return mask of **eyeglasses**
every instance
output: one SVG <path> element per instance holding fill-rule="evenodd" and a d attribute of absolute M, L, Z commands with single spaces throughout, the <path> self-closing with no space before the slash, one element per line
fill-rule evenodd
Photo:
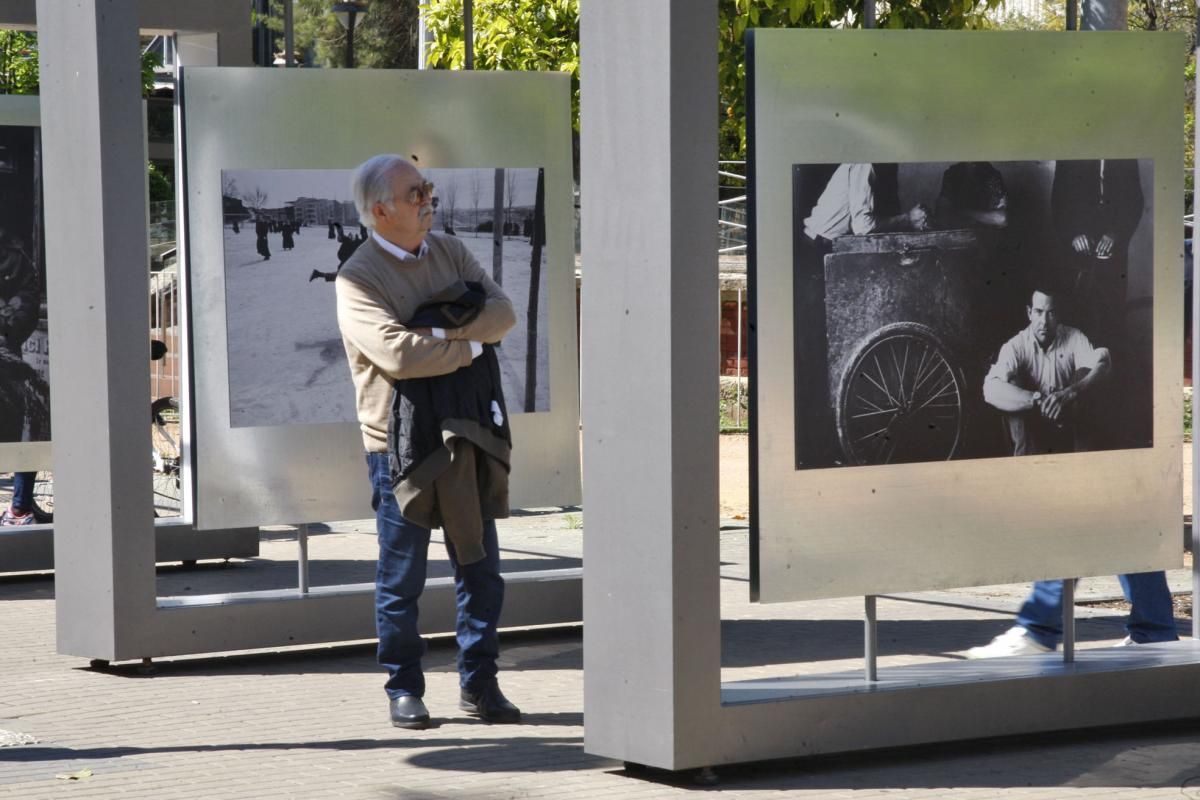
<path fill-rule="evenodd" d="M 430 201 L 436 209 L 439 200 L 433 194 L 435 186 L 432 182 L 424 181 L 418 186 L 414 186 L 409 192 L 407 198 L 410 205 L 417 206 L 423 205 L 426 201 Z"/>

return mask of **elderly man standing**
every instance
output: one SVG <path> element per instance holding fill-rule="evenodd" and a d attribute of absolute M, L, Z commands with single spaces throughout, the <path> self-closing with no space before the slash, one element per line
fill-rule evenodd
<path fill-rule="evenodd" d="M 433 219 L 433 187 L 408 160 L 396 155 L 378 155 L 359 165 L 352 178 L 353 195 L 361 221 L 372 233 L 342 268 L 335 281 L 338 319 L 356 391 L 357 410 L 366 450 L 379 542 L 376 599 L 379 663 L 389 672 L 385 690 L 389 698 L 391 723 L 399 728 L 426 728 L 431 718 L 423 701 L 425 686 L 421 663 L 425 645 L 418 632 L 418 601 L 425 583 L 430 528 L 403 517 L 394 494 L 388 451 L 388 425 L 394 381 L 446 375 L 471 365 L 486 343 L 498 342 L 516 323 L 511 303 L 458 239 L 429 234 Z M 482 557 L 462 564 L 449 537 L 445 543 L 455 575 L 461 697 L 460 708 L 493 723 L 518 723 L 521 711 L 505 698 L 497 684 L 498 624 L 504 594 L 494 520 L 483 520 Z M 474 320 L 454 329 L 406 327 L 420 306 L 459 281 L 481 284 L 487 300 Z M 444 487 L 446 495 L 460 496 L 463 486 Z"/>

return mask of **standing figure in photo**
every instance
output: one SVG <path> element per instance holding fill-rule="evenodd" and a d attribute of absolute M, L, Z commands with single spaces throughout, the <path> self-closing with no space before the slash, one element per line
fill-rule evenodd
<path fill-rule="evenodd" d="M 261 257 L 265 260 L 270 260 L 271 255 L 267 238 L 269 230 L 269 223 L 261 216 L 257 216 L 255 220 L 256 250 Z"/>
<path fill-rule="evenodd" d="M 1129 243 L 1143 215 L 1144 201 L 1137 161 L 1130 159 L 1056 161 L 1051 196 L 1057 251 L 1079 312 L 1076 317 L 1086 325 L 1099 343 L 1111 348 L 1117 346 L 1125 336 Z"/>
<path fill-rule="evenodd" d="M 289 223 L 284 223 L 282 229 L 282 242 L 281 246 L 284 251 L 288 251 L 294 249 L 294 241 L 293 237 L 294 227 Z"/>
<path fill-rule="evenodd" d="M 385 686 L 393 726 L 424 729 L 431 719 L 423 700 L 425 685 L 421 664 L 424 646 L 417 627 L 418 603 L 425 583 L 430 528 L 402 516 L 394 491 L 388 450 L 393 382 L 454 373 L 484 353 L 484 343 L 497 343 L 517 322 L 510 301 L 458 239 L 429 233 L 433 223 L 432 187 L 411 162 L 396 155 L 379 155 L 357 167 L 351 184 L 360 219 L 372 231 L 336 277 L 337 314 L 352 376 L 367 459 L 380 548 L 376 586 L 376 618 L 379 640 L 378 659 L 389 674 Z M 433 478 L 434 498 L 454 498 L 454 508 L 438 508 L 442 514 L 462 514 L 468 497 L 478 504 L 481 529 L 468 548 L 455 542 L 447 529 L 446 549 L 453 567 L 457 601 L 459 708 L 492 723 L 519 723 L 521 711 L 504 697 L 497 682 L 499 643 L 497 631 L 504 595 L 496 528 L 494 511 L 484 500 L 484 489 L 474 469 L 449 469 Z M 486 299 L 477 316 L 456 329 L 408 328 L 403 321 L 411 320 L 422 305 L 459 283 L 478 283 Z M 488 458 L 469 441 L 460 452 L 464 464 Z"/>
<path fill-rule="evenodd" d="M 1044 287 L 1033 291 L 1027 310 L 1030 325 L 1007 342 L 984 382 L 984 400 L 1005 414 L 1005 422 L 1013 443 L 1013 456 L 1085 450 L 1089 400 L 1104 390 L 1111 363 L 1107 349 L 1094 347 L 1083 332 L 1058 322 L 1058 294 Z M 1037 581 L 1018 614 L 1015 626 L 988 643 L 968 650 L 967 658 L 991 658 L 1053 651 L 1062 637 L 1062 580 Z M 1118 576 L 1131 610 L 1126 626 L 1125 645 L 1177 640 L 1171 597 L 1163 571 Z"/>

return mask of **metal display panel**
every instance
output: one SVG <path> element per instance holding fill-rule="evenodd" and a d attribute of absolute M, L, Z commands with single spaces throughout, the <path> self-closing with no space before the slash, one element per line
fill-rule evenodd
<path fill-rule="evenodd" d="M 714 405 L 704 399 L 717 365 L 716 312 L 717 259 L 711 209 L 716 200 L 716 125 L 706 100 L 716 92 L 717 4 L 711 0 L 614 0 L 582 4 L 583 114 L 591 122 L 582 144 L 583 236 L 591 276 L 583 304 L 585 474 L 590 534 L 583 543 L 589 578 L 584 589 L 585 751 L 594 755 L 674 770 L 739 762 L 1033 732 L 1187 718 L 1200 711 L 1189 690 L 1199 671 L 1195 641 L 1088 650 L 1069 663 L 1052 654 L 1007 659 L 906 665 L 852 672 L 722 683 L 719 531 Z M 960 65 L 947 57 L 970 51 L 997 54 L 994 36 L 979 32 L 756 32 L 752 35 L 818 54 L 809 77 L 795 70 L 772 73 L 773 87 L 808 80 L 838 85 L 844 75 L 862 71 L 878 76 L 880 104 L 910 82 L 918 104 L 940 91 Z M 1037 41 L 1060 46 L 1057 64 L 1024 70 L 1029 38 L 1009 36 L 1005 69 L 994 72 L 993 83 L 1014 75 L 1030 86 L 1057 82 L 1087 38 L 1061 34 Z M 902 548 L 891 540 L 861 552 L 862 567 L 892 562 Z M 620 388 L 631 380 L 655 387 L 632 418 Z M 1108 77 L 1132 67 L 1139 53 L 1116 48 L 1099 70 Z M 644 170 L 612 170 L 612 153 L 644 152 Z M 793 386 L 760 370 L 755 385 L 791 395 Z M 790 226 L 790 191 L 780 187 L 775 221 Z M 794 472 L 793 440 L 779 435 L 780 465 Z M 871 126 L 869 135 L 881 142 L 895 136 L 894 127 Z M 629 322 L 614 331 L 603 327 L 618 308 Z M 1151 151 L 1157 181 L 1179 162 L 1165 164 Z M 997 93 L 989 90 L 971 98 L 974 114 Z M 891 45 L 913 44 L 893 64 Z M 867 603 L 868 637 L 874 637 L 874 607 Z M 901 115 L 921 117 L 930 110 L 916 104 Z M 1156 411 L 1155 432 L 1177 431 L 1178 418 L 1165 430 Z M 1181 124 L 1150 113 L 1142 122 Z M 619 238 L 625 246 L 619 253 L 604 245 Z M 1160 63 L 1173 74 L 1179 68 L 1169 57 Z M 631 328 L 643 346 L 630 349 Z M 1037 464 L 1037 458 L 995 460 Z M 1021 109 L 1016 118 L 1038 120 Z M 1164 208 L 1156 187 L 1155 208 Z"/>
<path fill-rule="evenodd" d="M 329 170 L 347 170 L 347 182 L 341 196 L 307 200 L 349 201 L 348 171 L 375 153 L 396 152 L 413 157 L 422 169 L 448 176 L 451 171 L 501 168 L 526 176 L 544 171 L 548 261 L 542 278 L 546 284 L 548 394 L 532 413 L 520 413 L 519 398 L 508 397 L 514 439 L 511 503 L 516 508 L 579 503 L 578 384 L 575 343 L 569 83 L 565 75 L 410 71 L 294 71 L 186 68 L 181 76 L 187 246 L 192 342 L 196 517 L 198 527 L 214 527 L 362 517 L 367 499 L 364 454 L 334 312 L 333 292 L 323 281 L 310 282 L 310 268 L 285 278 L 276 262 L 238 264 L 248 276 L 256 268 L 281 286 L 276 297 L 266 290 L 258 296 L 265 319 L 272 314 L 305 315 L 314 296 L 323 296 L 326 305 L 311 313 L 325 315 L 324 328 L 306 333 L 294 348 L 314 351 L 313 369 L 335 377 L 327 387 L 331 398 L 312 420 L 300 409 L 282 419 L 248 400 L 235 377 L 253 372 L 245 364 L 232 365 L 230 354 L 252 350 L 262 344 L 251 335 L 244 341 L 234 341 L 235 322 L 251 320 L 257 311 L 244 293 L 230 293 L 223 193 L 230 179 L 281 187 L 263 206 L 283 202 L 296 209 L 306 191 L 292 188 L 289 177 L 308 175 L 315 184 L 329 179 Z M 292 400 L 287 389 L 260 385 L 256 391 L 285 407 Z M 294 241 L 327 236 L 322 228 L 307 228 Z M 343 230 L 357 234 L 357 219 Z M 254 325 L 237 325 L 252 334 Z"/>
<path fill-rule="evenodd" d="M 13 357 L 0 356 L 0 472 L 48 470 L 51 460 L 49 405 L 49 365 L 44 253 L 42 224 L 39 103 L 36 96 L 0 96 L 0 180 L 5 184 L 0 196 L 0 229 L 4 230 L 0 261 L 0 343 Z M 8 341 L 10 328 L 17 333 Z"/>
<path fill-rule="evenodd" d="M 755 31 L 752 48 L 752 264 L 754 407 L 752 414 L 752 595 L 771 602 L 1150 570 L 1179 566 L 1182 318 L 1176 293 L 1182 282 L 1182 97 L 1175 61 L 1180 40 L 1126 33 L 1094 33 L 1085 37 L 1016 32 L 973 32 L 969 37 L 914 31 L 892 37 L 813 31 Z M 986 160 L 1009 182 L 1008 231 L 1062 226 L 1054 174 L 1090 164 L 1133 170 L 1145 200 L 1128 250 L 1127 335 L 1110 342 L 1113 362 L 1127 367 L 1097 392 L 1121 403 L 1107 430 L 1132 437 L 1089 453 L 1068 446 L 1014 459 L 1012 441 L 978 442 L 1000 435 L 1003 419 L 981 399 L 985 374 L 1005 339 L 1027 326 L 1028 279 L 1067 272 L 1066 256 L 1023 233 L 1007 256 L 1018 270 L 979 264 L 983 248 L 964 222 L 944 223 L 937 232 L 873 234 L 869 225 L 828 243 L 811 238 L 824 188 L 874 165 L 869 181 L 882 198 L 889 168 L 907 205 L 891 210 L 902 214 L 922 198 L 934 223 L 939 186 L 952 166 Z M 903 362 L 910 343 L 922 339 L 969 352 L 946 373 L 947 387 L 960 419 L 921 420 L 923 441 L 939 440 L 902 464 L 854 450 L 854 416 L 889 410 L 846 382 L 864 377 L 872 356 Z M 938 74 L 936 99 L 929 94 L 924 76 Z M 1076 318 L 1098 317 L 1101 306 L 1080 308 Z M 881 351 L 877 340 L 907 341 Z"/>

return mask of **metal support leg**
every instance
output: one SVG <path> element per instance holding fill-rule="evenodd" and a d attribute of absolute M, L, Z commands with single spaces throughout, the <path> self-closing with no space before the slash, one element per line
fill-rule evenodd
<path fill-rule="evenodd" d="M 1193 434 L 1191 445 L 1193 469 L 1191 486 L 1193 503 L 1191 531 L 1192 579 L 1192 638 L 1200 641 L 1200 615 L 1194 610 L 1200 606 L 1200 524 L 1196 510 L 1196 501 L 1200 496 L 1200 469 L 1196 469 L 1200 461 L 1200 439 Z M 1198 401 L 1195 385 L 1200 376 L 1200 316 L 1194 313 L 1200 302 L 1200 283 L 1193 278 L 1193 284 L 1191 289 L 1193 314 L 1192 325 L 1192 347 L 1191 358 L 1193 382 L 1192 407 L 1194 413 Z M 1195 264 L 1198 260 L 1193 250 L 1193 275 L 1195 275 Z M 1200 108 L 1200 96 L 1196 102 Z"/>
<path fill-rule="evenodd" d="M 872 594 L 865 597 L 864 641 L 864 654 L 866 682 L 871 683 L 878 681 L 877 668 L 877 598 Z"/>
<path fill-rule="evenodd" d="M 298 560 L 298 587 L 300 595 L 307 595 L 309 591 L 308 524 L 304 523 L 297 526 Z"/>
<path fill-rule="evenodd" d="M 1076 579 L 1062 579 L 1062 623 L 1063 627 L 1062 650 L 1064 663 L 1073 663 L 1075 659 L 1075 621 L 1074 612 Z"/>
<path fill-rule="evenodd" d="M 1191 533 L 1192 573 L 1192 595 L 1193 609 L 1197 608 L 1197 602 L 1200 598 L 1200 549 L 1200 528 L 1197 524 L 1197 515 L 1193 509 Z M 1200 641 L 1200 616 L 1193 610 L 1192 619 L 1192 638 Z M 1192 445 L 1193 451 L 1193 464 L 1196 463 L 1197 444 L 1194 440 Z M 1198 496 L 1196 491 L 1197 481 L 1193 476 L 1193 498 Z M 1193 395 L 1193 403 L 1195 403 L 1195 395 Z"/>
<path fill-rule="evenodd" d="M 743 290 L 740 286 L 737 291 L 736 327 L 736 384 L 735 425 L 741 428 L 743 424 L 741 411 L 742 393 L 742 372 L 741 368 L 743 347 L 742 336 L 742 314 Z"/>

